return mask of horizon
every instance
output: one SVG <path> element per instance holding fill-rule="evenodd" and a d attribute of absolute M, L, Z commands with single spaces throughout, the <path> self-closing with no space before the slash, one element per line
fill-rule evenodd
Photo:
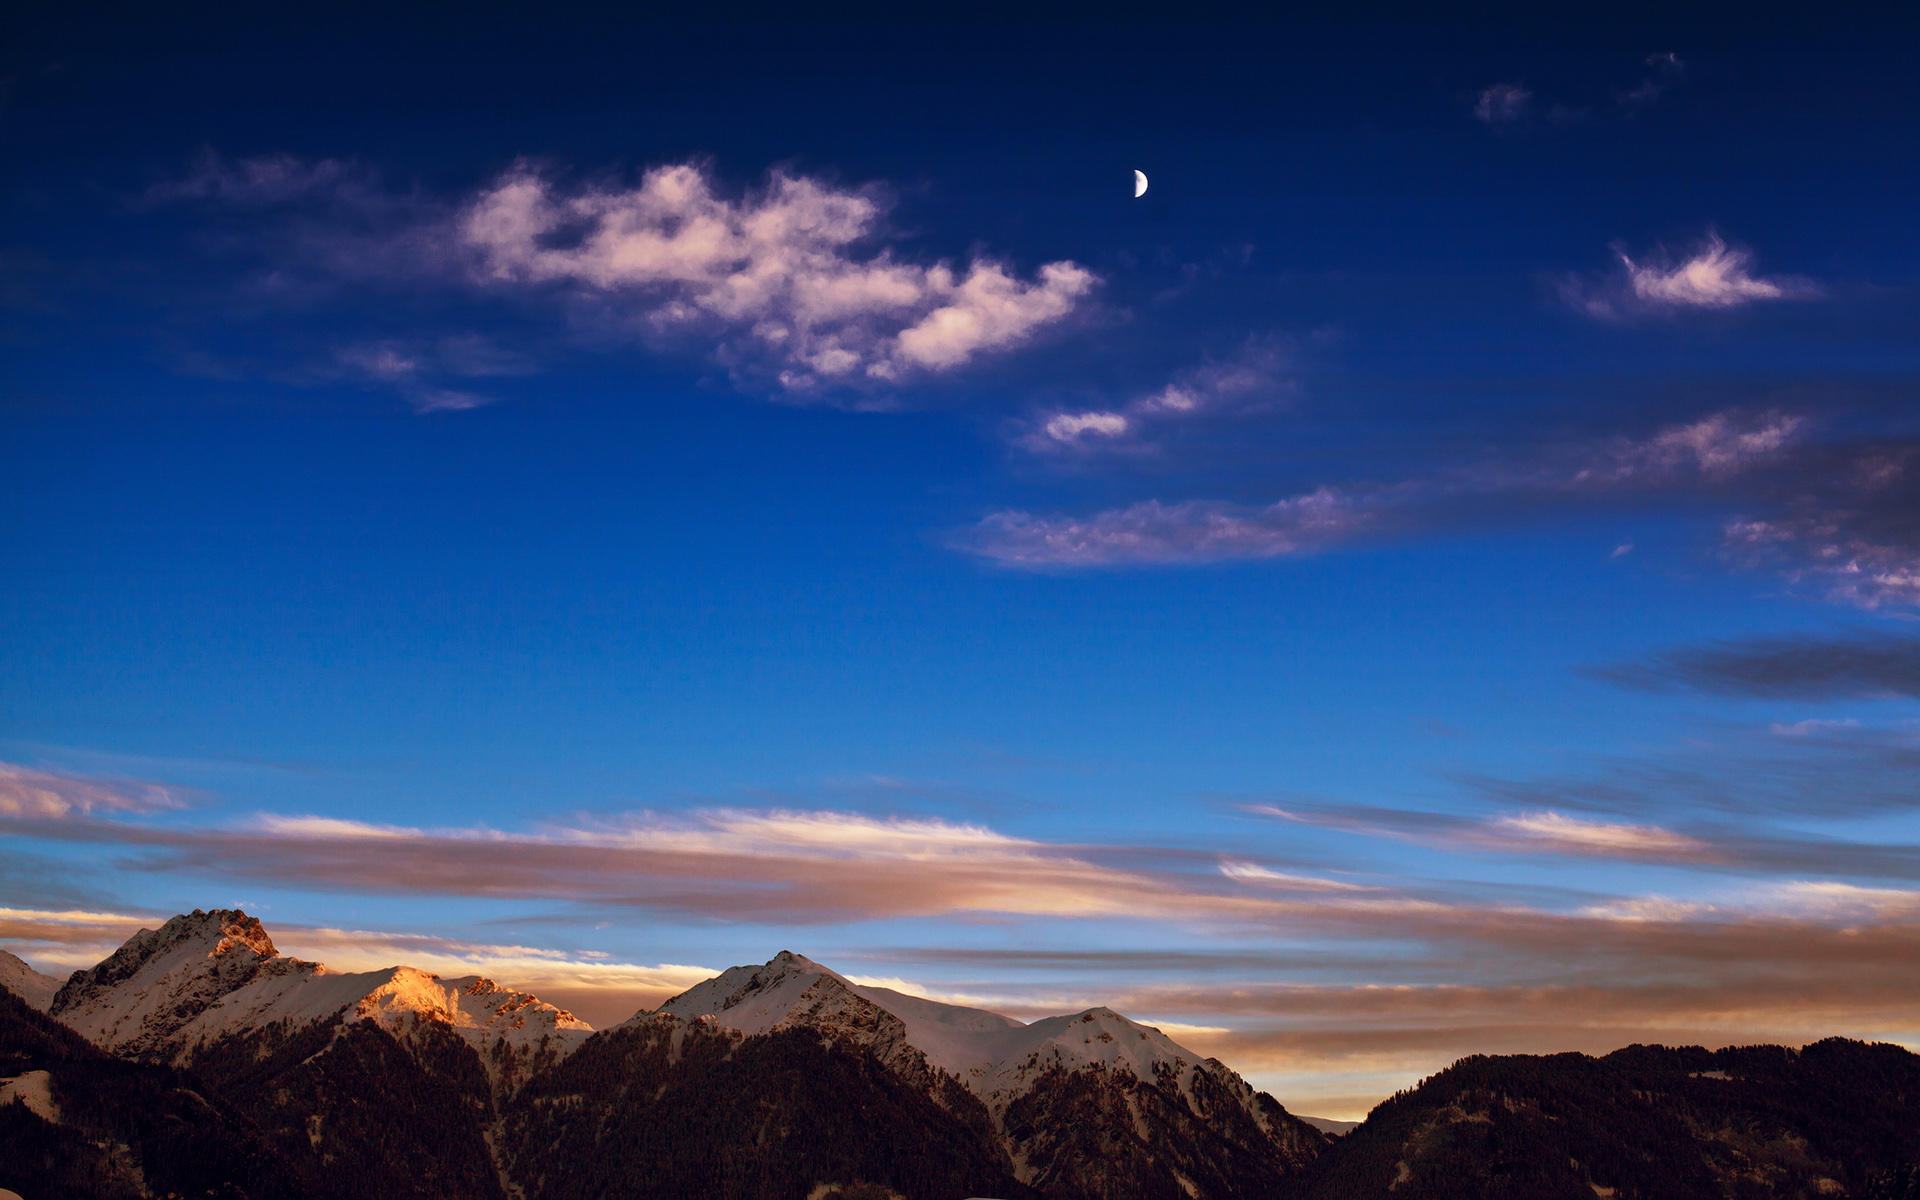
<path fill-rule="evenodd" d="M 1025 1019 L 1105 1005 L 1223 1062 L 1294 1111 L 1345 1120 L 1465 1055 L 1864 1039 L 1920 1049 L 1920 254 L 1912 14 L 1739 20 L 1718 11 L 1431 15 L 1415 9 L 1159 22 L 1103 16 L 668 20 L 612 12 L 263 14 L 217 4 L 170 14 L 21 16 L 0 52 L 0 129 L 12 168 L 0 199 L 0 945 L 49 975 L 95 964 L 141 924 L 199 907 L 244 908 L 291 954 L 350 971 L 397 964 L 498 979 L 576 1013 L 634 1011 L 784 945 L 855 980 Z"/>

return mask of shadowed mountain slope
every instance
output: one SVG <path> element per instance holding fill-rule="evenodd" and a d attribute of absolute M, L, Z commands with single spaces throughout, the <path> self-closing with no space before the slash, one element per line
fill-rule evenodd
<path fill-rule="evenodd" d="M 1589 1195 L 1624 1200 L 1709 1200 L 1882 1195 L 1893 1172 L 1920 1159 L 1920 1058 L 1898 1046 L 1829 1039 L 1797 1051 L 1773 1046 L 1722 1049 L 1633 1046 L 1598 1059 L 1576 1054 L 1468 1058 L 1385 1102 L 1287 1193 L 1303 1200 L 1482 1200 L 1544 1200 Z"/>
<path fill-rule="evenodd" d="M 36 1200 L 135 1200 L 171 1196 L 217 1196 L 229 1200 L 301 1200 L 326 1194 L 304 1188 L 292 1166 L 238 1110 L 189 1073 L 173 1068 L 125 1061 L 106 1054 L 10 992 L 0 991 L 0 1186 Z"/>

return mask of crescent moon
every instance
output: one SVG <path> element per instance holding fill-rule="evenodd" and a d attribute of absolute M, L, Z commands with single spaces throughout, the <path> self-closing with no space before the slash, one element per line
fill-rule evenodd
<path fill-rule="evenodd" d="M 1137 199 L 1147 191 L 1149 185 L 1147 176 L 1142 172 L 1136 169 L 1134 173 L 1134 195 Z"/>

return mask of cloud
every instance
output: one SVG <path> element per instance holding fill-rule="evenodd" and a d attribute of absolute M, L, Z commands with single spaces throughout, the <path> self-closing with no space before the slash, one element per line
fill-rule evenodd
<path fill-rule="evenodd" d="M 1517 849 L 1547 849 L 1591 856 L 1697 860 L 1709 857 L 1712 848 L 1699 840 L 1655 826 L 1592 820 L 1546 811 L 1503 816 L 1493 820 L 1484 827 L 1486 844 L 1505 844 Z"/>
<path fill-rule="evenodd" d="M 1726 410 L 1686 424 L 1665 428 L 1644 439 L 1621 438 L 1609 443 L 1592 456 L 1591 464 L 1574 471 L 1567 482 L 1574 486 L 1616 486 L 1639 481 L 1664 481 L 1695 472 L 1710 477 L 1725 477 L 1779 460 L 1786 450 L 1805 437 L 1810 424 L 1803 416 L 1772 411 L 1755 414 Z"/>
<path fill-rule="evenodd" d="M 267 263 L 251 287 L 260 303 L 284 298 L 309 305 L 349 284 L 418 292 L 448 288 L 566 314 L 585 341 L 662 348 L 706 346 L 739 382 L 788 396 L 874 406 L 890 389 L 1018 348 L 1082 308 L 1100 281 L 1090 269 L 1068 260 L 1045 263 L 1028 276 L 994 257 L 976 254 L 965 264 L 905 261 L 883 244 L 888 198 L 879 187 L 848 188 L 776 169 L 762 187 L 728 195 L 706 165 L 685 162 L 651 168 L 634 184 L 609 179 L 566 185 L 551 170 L 523 161 L 463 198 L 390 191 L 368 169 L 334 160 L 309 163 L 283 155 L 230 161 L 209 154 L 188 178 L 149 189 L 149 202 L 209 202 L 240 209 L 285 210 L 245 240 Z M 404 340 L 340 351 L 333 368 L 392 385 L 421 411 L 475 407 L 489 398 L 447 384 L 444 376 L 499 374 L 443 343 L 433 356 L 406 347 Z"/>
<path fill-rule="evenodd" d="M 1117 413 L 1092 411 L 1079 413 L 1058 413 L 1051 416 L 1041 430 L 1053 442 L 1064 444 L 1079 444 L 1083 436 L 1113 438 L 1125 434 L 1131 428 L 1127 417 Z"/>
<path fill-rule="evenodd" d="M 1296 805 L 1285 810 L 1271 805 L 1249 806 L 1250 813 L 1354 834 L 1398 839 L 1432 849 L 1623 861 L 1749 873 L 1819 874 L 1920 882 L 1920 847 L 1910 843 L 1847 840 L 1791 829 L 1773 829 L 1750 820 L 1738 825 L 1697 821 L 1685 832 L 1654 824 L 1569 815 L 1553 809 L 1530 809 L 1484 816 L 1356 804 Z M 1469 779 L 1491 798 L 1523 801 L 1544 799 L 1672 809 L 1677 803 L 1703 799 L 1677 790 L 1637 797 L 1588 783 L 1541 785 L 1490 779 Z M 1802 796 L 1803 812 L 1817 813 L 1817 795 Z M 1765 804 L 1749 804 L 1756 816 Z M 1766 815 L 1781 815 L 1777 806 Z M 1909 794 L 1903 806 L 1914 806 Z"/>
<path fill-rule="evenodd" d="M 1275 871 L 1251 862 L 1239 861 L 1223 861 L 1218 868 L 1223 876 L 1237 881 L 1275 887 L 1284 890 L 1312 892 L 1357 892 L 1382 890 L 1363 885 Z"/>
<path fill-rule="evenodd" d="M 1800 277 L 1763 278 L 1752 274 L 1753 254 L 1749 249 L 1729 246 L 1715 231 L 1683 258 L 1661 250 L 1639 261 L 1619 247 L 1614 248 L 1622 269 L 1612 276 L 1590 279 L 1572 275 L 1561 284 L 1561 298 L 1578 311 L 1602 320 L 1621 321 L 1643 316 L 1669 315 L 1689 310 L 1726 310 L 1762 301 L 1815 298 L 1822 294 L 1820 286 Z"/>
<path fill-rule="evenodd" d="M 321 376 L 359 379 L 397 391 L 419 412 L 473 409 L 493 402 L 493 397 L 445 385 L 447 379 L 465 380 L 533 374 L 537 367 L 522 354 L 500 348 L 478 334 L 466 334 L 413 343 L 387 339 L 344 346 L 335 352 L 335 368 L 318 372 Z"/>
<path fill-rule="evenodd" d="M 0 818 L 59 818 L 100 812 L 152 812 L 184 806 L 168 788 L 155 784 L 112 782 L 37 770 L 0 762 Z"/>
<path fill-rule="evenodd" d="M 331 158 L 308 162 L 284 153 L 238 160 L 228 160 L 210 151 L 203 152 L 186 178 L 154 184 L 143 196 L 149 205 L 187 201 L 211 201 L 234 207 L 268 207 L 317 198 L 336 200 L 346 197 L 367 197 L 377 192 L 378 182 L 373 172 L 358 164 Z"/>
<path fill-rule="evenodd" d="M 1284 374 L 1289 348 L 1278 339 L 1255 336 L 1225 360 L 1205 362 L 1176 374 L 1166 385 L 1116 408 L 1074 411 L 1056 408 L 1041 411 L 1015 427 L 1015 444 L 1033 453 L 1089 452 L 1119 449 L 1139 450 L 1150 446 L 1149 438 L 1154 429 L 1206 417 L 1228 415 L 1271 406 L 1273 396 L 1291 386 Z"/>
<path fill-rule="evenodd" d="M 12 945 L 21 956 L 41 965 L 35 969 L 78 969 L 94 966 L 140 929 L 159 926 L 166 918 L 145 917 L 111 912 L 0 908 L 0 941 Z"/>
<path fill-rule="evenodd" d="M 598 184 L 566 189 L 524 162 L 487 187 L 463 209 L 455 223 L 457 241 L 476 256 L 473 278 L 485 288 L 561 288 L 576 299 L 609 306 L 638 333 L 715 337 L 735 363 L 770 362 L 780 387 L 798 393 L 833 384 L 891 384 L 921 373 L 945 371 L 1021 344 L 1073 311 L 1098 282 L 1092 271 L 1068 261 L 1045 264 L 1033 279 L 1021 279 L 1004 263 L 977 257 L 964 269 L 896 260 L 889 250 L 862 251 L 877 235 L 886 204 L 877 189 L 849 190 L 776 170 L 765 187 L 735 199 L 723 196 L 703 166 L 683 164 L 653 168 L 634 186 Z"/>
<path fill-rule="evenodd" d="M 1525 86 L 1516 84 L 1498 84 L 1488 87 L 1479 94 L 1473 109 L 1476 118 L 1489 125 L 1511 124 L 1523 120 L 1529 112 L 1535 94 Z"/>
<path fill-rule="evenodd" d="M 1860 525 L 1857 512 L 1833 509 L 1774 519 L 1747 519 L 1728 522 L 1724 531 L 1729 550 L 1757 565 L 1780 564 L 1793 581 L 1813 580 L 1822 584 L 1833 598 L 1867 609 L 1920 606 L 1920 544 L 1905 530 L 1897 540 L 1881 540 L 1850 526 Z"/>
<path fill-rule="evenodd" d="M 1656 101 L 1668 90 L 1685 80 L 1685 64 L 1674 52 L 1657 52 L 1647 56 L 1645 63 L 1652 71 L 1632 88 L 1616 95 L 1617 103 L 1630 113 L 1648 106 Z"/>
<path fill-rule="evenodd" d="M 1839 638 L 1823 636 L 1759 637 L 1670 650 L 1647 661 L 1589 670 L 1590 677 L 1644 690 L 1687 689 L 1725 695 L 1775 699 L 1819 699 L 1897 695 L 1920 699 L 1920 639 L 1880 631 Z"/>
<path fill-rule="evenodd" d="M 1464 468 L 1388 484 L 1324 486 L 1262 506 L 1203 500 L 1170 503 L 1149 500 L 1083 517 L 1011 510 L 990 514 L 952 542 L 956 548 L 1012 566 L 1077 568 L 1147 564 L 1176 564 L 1309 555 L 1370 538 L 1484 518 L 1489 501 L 1515 507 L 1530 499 L 1562 501 L 1723 483 L 1778 461 L 1804 439 L 1810 423 L 1794 414 L 1729 410 L 1634 438 L 1616 438 L 1574 446 L 1533 463 Z"/>
<path fill-rule="evenodd" d="M 1187 563 L 1297 555 L 1315 552 L 1353 539 L 1366 530 L 1370 515 L 1356 507 L 1352 498 L 1328 487 L 1259 507 L 1200 501 L 1166 504 L 1152 500 L 1082 518 L 1038 516 L 1020 511 L 991 514 L 956 545 L 963 549 L 1008 565 L 1030 567 L 1075 567 Z"/>

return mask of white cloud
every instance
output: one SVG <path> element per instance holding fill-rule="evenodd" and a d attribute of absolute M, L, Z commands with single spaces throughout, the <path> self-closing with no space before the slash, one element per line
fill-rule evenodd
<path fill-rule="evenodd" d="M 375 825 L 353 820 L 310 815 L 302 816 L 285 816 L 273 814 L 262 814 L 255 819 L 256 825 L 265 832 L 288 837 L 339 838 L 404 838 L 421 836 L 421 830 L 411 828 Z"/>
<path fill-rule="evenodd" d="M 524 163 L 481 192 L 456 219 L 458 241 L 478 257 L 477 279 L 489 286 L 557 286 L 616 307 L 650 334 L 701 333 L 719 337 L 733 359 L 770 361 L 781 387 L 799 392 L 830 384 L 890 383 L 915 373 L 950 370 L 985 354 L 1010 349 L 1070 313 L 1098 282 L 1092 271 L 1072 262 L 1046 263 L 1032 280 L 1019 278 L 1002 263 L 976 257 L 965 270 L 897 261 L 887 249 L 865 254 L 858 248 L 876 236 L 884 207 L 874 190 L 848 190 L 776 171 L 765 188 L 734 200 L 720 195 L 707 172 L 693 163 L 654 168 L 634 187 L 591 185 L 567 191 Z"/>
<path fill-rule="evenodd" d="M 1057 442 L 1076 443 L 1084 434 L 1110 438 L 1120 436 L 1128 431 L 1129 423 L 1125 416 L 1110 412 L 1084 412 L 1076 414 L 1062 413 L 1052 416 L 1044 427 L 1045 434 Z"/>
<path fill-rule="evenodd" d="M 1772 411 L 1755 414 L 1726 410 L 1689 423 L 1662 429 L 1643 439 L 1619 439 L 1590 454 L 1590 462 L 1573 473 L 1568 481 L 1572 487 L 1611 486 L 1663 481 L 1694 471 L 1718 479 L 1776 460 L 1809 432 L 1809 422 L 1802 416 Z"/>
<path fill-rule="evenodd" d="M 1681 263 L 1664 266 L 1639 264 L 1623 253 L 1620 257 L 1628 272 L 1634 294 L 1653 304 L 1717 308 L 1734 306 L 1756 300 L 1779 299 L 1788 293 L 1780 283 L 1754 277 L 1749 271 L 1751 251 L 1730 248 L 1715 234 L 1703 249 Z"/>
<path fill-rule="evenodd" d="M 1180 372 L 1161 389 L 1138 397 L 1115 409 L 1079 411 L 1047 410 L 1017 426 L 1016 444 L 1034 453 L 1121 448 L 1139 450 L 1150 444 L 1144 441 L 1155 426 L 1217 413 L 1239 411 L 1271 403 L 1274 396 L 1289 385 L 1283 374 L 1289 348 L 1279 339 L 1254 336 L 1224 361 L 1209 361 Z"/>
<path fill-rule="evenodd" d="M 1761 301 L 1813 298 L 1822 292 L 1812 281 L 1796 277 L 1763 278 L 1752 274 L 1753 254 L 1749 249 L 1729 246 L 1717 233 L 1711 233 L 1689 256 L 1677 259 L 1661 251 L 1641 260 L 1615 248 L 1622 270 L 1617 276 L 1597 281 L 1570 278 L 1562 284 L 1561 296 L 1574 308 L 1603 320 L 1622 320 L 1637 316 L 1696 310 L 1724 310 Z"/>
<path fill-rule="evenodd" d="M 1543 849 L 1604 856 L 1699 858 L 1710 857 L 1710 847 L 1696 839 L 1655 826 L 1576 818 L 1550 811 L 1499 817 L 1486 825 L 1486 840 L 1504 849 Z"/>
<path fill-rule="evenodd" d="M 1831 599 L 1870 610 L 1900 607 L 1920 607 L 1920 552 L 1909 546 L 1878 541 L 1849 529 L 1849 514 L 1842 512 L 1819 512 L 1774 520 L 1746 519 L 1729 522 L 1722 531 L 1730 553 L 1756 562 L 1782 565 L 1786 577 L 1794 582 L 1811 581 L 1824 585 Z"/>
<path fill-rule="evenodd" d="M 1380 889 L 1345 882 L 1274 871 L 1250 862 L 1238 861 L 1223 861 L 1218 868 L 1223 876 L 1240 882 L 1277 887 L 1285 890 L 1343 892 L 1375 891 Z"/>

